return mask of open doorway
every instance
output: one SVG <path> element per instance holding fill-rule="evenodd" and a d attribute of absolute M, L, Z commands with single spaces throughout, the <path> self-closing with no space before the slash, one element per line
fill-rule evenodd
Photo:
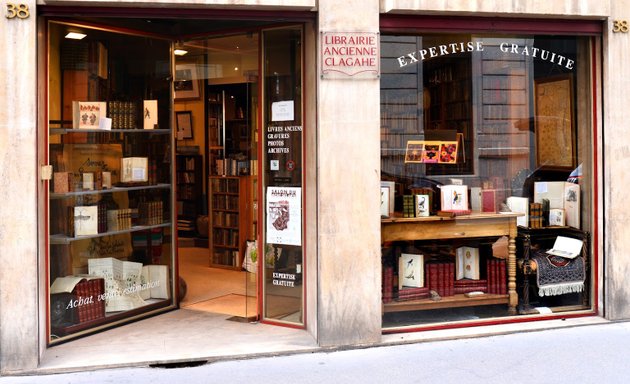
<path fill-rule="evenodd" d="M 180 308 L 223 314 L 240 321 L 253 321 L 258 319 L 256 238 L 258 231 L 258 166 L 257 162 L 259 41 L 257 32 L 182 41 L 175 46 L 175 84 L 174 107 L 177 127 L 176 149 L 179 274 L 185 283 L 185 295 L 181 298 Z M 193 132 L 202 133 L 198 138 Z"/>

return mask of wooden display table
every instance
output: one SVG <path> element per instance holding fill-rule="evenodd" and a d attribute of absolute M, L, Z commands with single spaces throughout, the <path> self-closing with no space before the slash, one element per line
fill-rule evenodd
<path fill-rule="evenodd" d="M 516 290 L 516 248 L 515 241 L 517 234 L 516 218 L 521 215 L 517 213 L 474 213 L 469 215 L 457 216 L 452 218 L 436 216 L 411 218 L 392 218 L 382 219 L 381 234 L 382 243 L 397 241 L 432 240 L 439 239 L 460 239 L 508 236 L 507 282 L 508 294 L 502 295 L 486 294 L 482 296 L 469 298 L 463 295 L 456 295 L 442 298 L 439 302 L 428 299 L 400 302 L 385 303 L 383 307 L 384 312 L 391 312 L 481 305 L 500 304 L 507 303 L 509 314 L 517 314 L 518 296 Z"/>

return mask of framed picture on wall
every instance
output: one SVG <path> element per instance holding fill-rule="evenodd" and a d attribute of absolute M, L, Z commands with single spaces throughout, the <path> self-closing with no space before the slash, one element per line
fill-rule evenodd
<path fill-rule="evenodd" d="M 175 80 L 174 83 L 175 100 L 192 100 L 200 98 L 199 83 L 199 78 L 196 64 L 180 64 L 176 66 Z"/>
<path fill-rule="evenodd" d="M 535 80 L 535 125 L 536 147 L 536 163 L 538 167 L 574 169 L 576 165 L 574 124 L 573 113 L 573 88 L 571 75 L 563 75 Z"/>
<path fill-rule="evenodd" d="M 192 111 L 177 111 L 176 116 L 177 140 L 188 139 L 193 139 L 192 118 Z"/>

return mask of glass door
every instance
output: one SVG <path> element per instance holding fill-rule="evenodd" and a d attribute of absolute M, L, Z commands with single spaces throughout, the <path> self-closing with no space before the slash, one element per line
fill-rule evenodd
<path fill-rule="evenodd" d="M 258 320 L 257 275 L 257 220 L 258 216 L 257 189 L 258 75 L 259 41 L 257 33 L 244 33 L 184 41 L 177 44 L 174 51 L 176 55 L 175 97 L 174 108 L 178 116 L 193 115 L 193 124 L 203 125 L 204 138 L 187 137 L 185 132 L 178 129 L 177 142 L 177 153 L 183 153 L 192 149 L 203 155 L 205 167 L 205 188 L 207 199 L 207 235 L 208 243 L 205 263 L 190 274 L 187 283 L 189 295 L 182 303 L 183 308 L 197 309 L 231 315 L 231 319 L 243 321 Z M 186 263 L 187 253 L 180 248 L 180 266 Z"/>

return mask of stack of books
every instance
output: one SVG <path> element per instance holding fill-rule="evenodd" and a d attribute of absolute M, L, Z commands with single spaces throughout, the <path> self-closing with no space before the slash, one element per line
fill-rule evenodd
<path fill-rule="evenodd" d="M 476 280 L 468 279 L 463 279 L 454 281 L 454 294 L 463 294 L 475 291 L 488 292 L 488 284 L 487 280 L 483 279 Z"/>
<path fill-rule="evenodd" d="M 416 300 L 428 298 L 430 296 L 429 291 L 429 287 L 402 287 L 404 288 L 398 291 L 398 296 L 397 300 L 400 301 Z"/>

